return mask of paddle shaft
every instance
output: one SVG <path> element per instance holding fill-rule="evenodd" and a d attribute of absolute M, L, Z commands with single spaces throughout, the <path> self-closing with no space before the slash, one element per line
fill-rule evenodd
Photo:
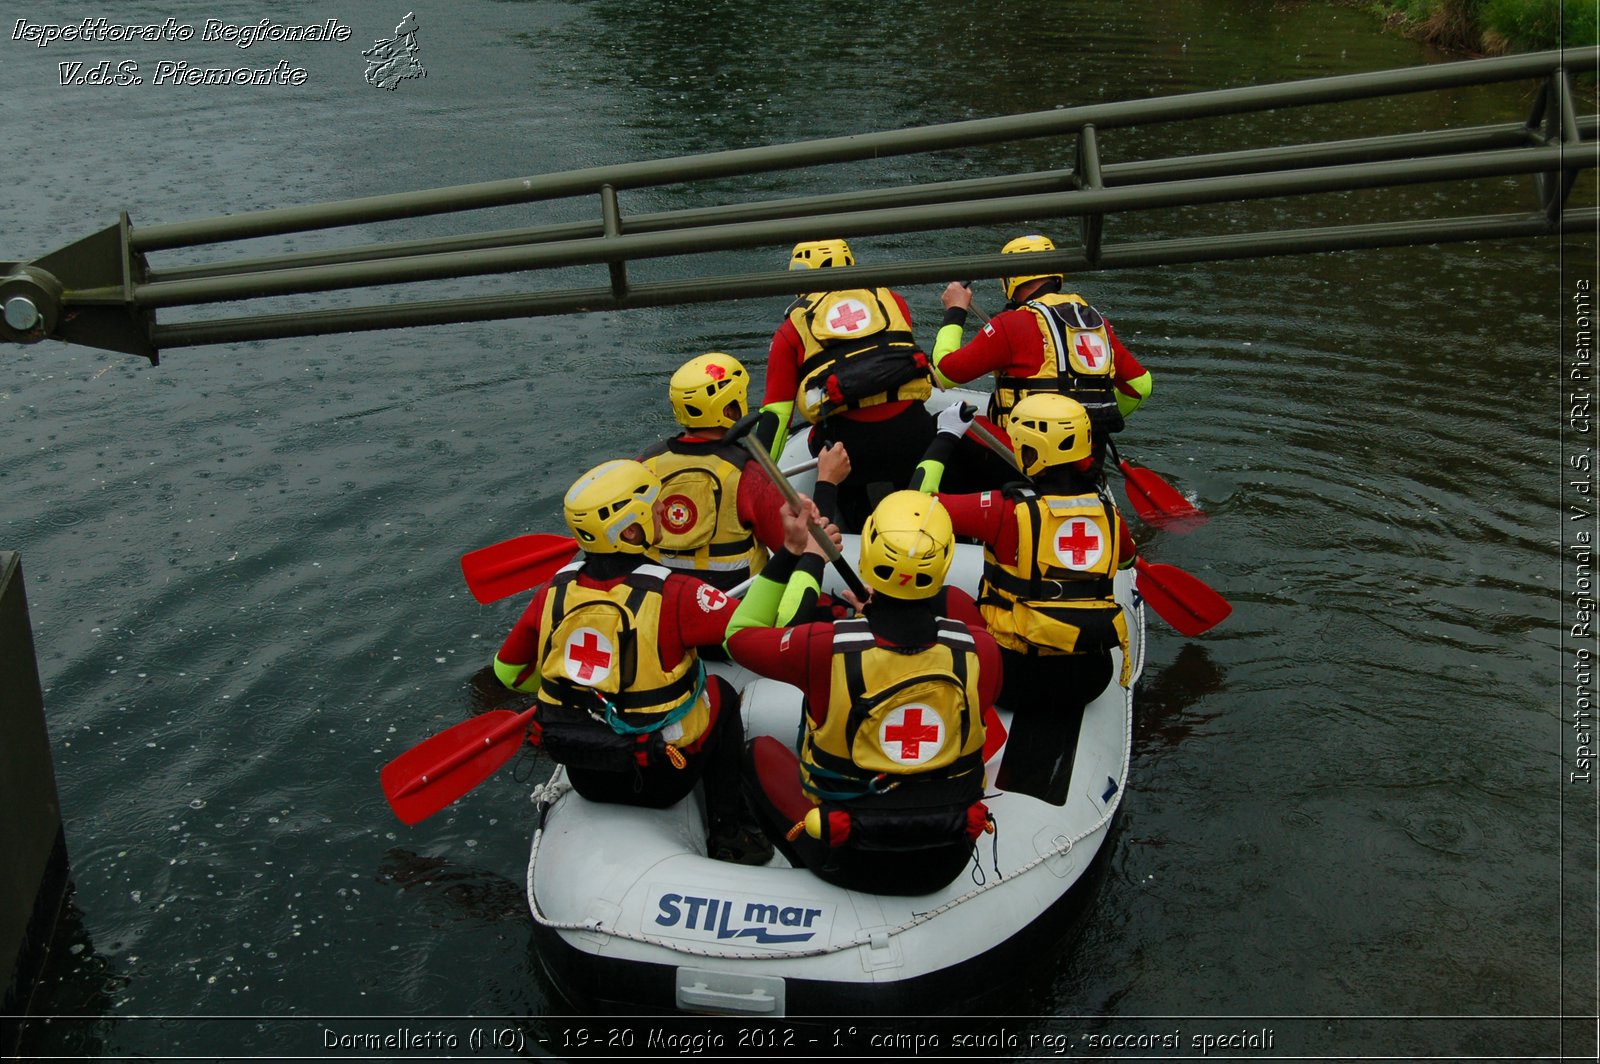
<path fill-rule="evenodd" d="M 979 319 L 980 323 L 986 323 L 991 320 L 991 316 L 975 303 L 971 303 L 965 309 L 972 314 L 976 314 Z M 970 291 L 972 285 L 972 281 L 962 281 L 963 286 Z"/>
<path fill-rule="evenodd" d="M 810 534 L 828 560 L 859 599 L 865 601 L 869 594 L 868 590 L 834 545 L 824 529 L 815 524 L 808 522 Z M 796 513 L 802 512 L 802 504 L 797 493 L 787 479 L 758 441 L 751 443 L 747 437 L 740 440 L 754 460 L 759 464 Z"/>
<path fill-rule="evenodd" d="M 970 423 L 968 431 L 981 443 L 1003 459 L 1014 469 L 1021 473 L 1014 452 L 1001 441 L 983 425 L 974 420 Z"/>

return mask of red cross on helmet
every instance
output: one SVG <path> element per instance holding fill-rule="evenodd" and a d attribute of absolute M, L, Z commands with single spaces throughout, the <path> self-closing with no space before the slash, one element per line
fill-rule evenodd
<path fill-rule="evenodd" d="M 727 428 L 735 424 L 747 411 L 749 374 L 739 360 L 725 353 L 711 352 L 691 359 L 676 370 L 669 381 L 669 394 L 676 419 L 684 428 Z"/>

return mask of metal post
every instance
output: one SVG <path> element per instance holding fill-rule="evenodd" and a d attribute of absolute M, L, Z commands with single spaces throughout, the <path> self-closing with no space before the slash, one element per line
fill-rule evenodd
<path fill-rule="evenodd" d="M 16 552 L 0 552 L 0 721 L 0 855 L 0 969 L 6 975 L 0 1013 L 9 1017 L 25 1015 L 67 892 L 68 863 L 19 556 Z M 17 1048 L 21 1023 L 0 1024 L 0 1058 L 11 1059 Z"/>

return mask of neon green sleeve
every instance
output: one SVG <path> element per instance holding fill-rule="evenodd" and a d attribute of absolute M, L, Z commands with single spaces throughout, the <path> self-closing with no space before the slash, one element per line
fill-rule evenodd
<path fill-rule="evenodd" d="M 526 693 L 535 693 L 539 689 L 541 677 L 538 669 L 529 670 L 526 664 L 516 665 L 503 662 L 497 655 L 493 662 L 494 674 L 505 687 Z M 516 678 L 527 670 L 530 675 L 519 685 Z"/>
<path fill-rule="evenodd" d="M 795 623 L 795 619 L 803 610 L 809 614 L 820 592 L 820 583 L 816 576 L 798 567 L 785 586 L 783 595 L 778 608 L 777 627 L 787 627 Z"/>
<path fill-rule="evenodd" d="M 956 387 L 957 383 L 944 376 L 937 368 L 945 356 L 961 347 L 964 335 L 964 325 L 952 324 L 943 325 L 937 332 L 935 345 L 931 357 L 934 367 L 935 380 L 942 389 Z"/>
<path fill-rule="evenodd" d="M 781 603 L 787 584 L 768 577 L 763 571 L 755 580 L 730 619 L 726 631 L 725 642 L 738 632 L 751 627 L 774 627 L 779 614 Z"/>
<path fill-rule="evenodd" d="M 769 403 L 760 408 L 764 412 L 771 412 L 777 415 L 778 423 L 774 439 L 770 451 L 775 461 L 780 457 L 787 440 L 790 419 L 793 412 L 794 400 Z"/>
<path fill-rule="evenodd" d="M 938 432 L 927 448 L 922 459 L 914 469 L 908 484 L 909 489 L 933 494 L 939 490 L 948 460 L 954 452 L 958 437 L 946 432 Z"/>
<path fill-rule="evenodd" d="M 1125 419 L 1150 396 L 1153 386 L 1153 377 L 1149 371 L 1131 380 L 1119 382 L 1115 395 L 1120 413 Z M 1131 389 L 1135 394 L 1129 394 L 1123 389 Z"/>

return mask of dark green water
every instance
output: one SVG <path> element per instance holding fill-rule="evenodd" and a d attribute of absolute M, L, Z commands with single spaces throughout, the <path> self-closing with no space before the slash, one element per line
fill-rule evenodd
<path fill-rule="evenodd" d="M 1595 241 L 1549 239 L 1188 266 L 1087 276 L 1078 285 L 1156 375 L 1156 394 L 1121 440 L 1127 457 L 1167 474 L 1214 516 L 1196 535 L 1142 534 L 1145 555 L 1200 574 L 1236 605 L 1223 627 L 1191 641 L 1153 623 L 1128 792 L 1103 876 L 1074 937 L 1019 976 L 997 1025 L 1088 1051 L 1087 1034 L 1273 1032 L 1276 1056 L 1550 1055 L 1564 1046 L 1555 1016 L 1594 1011 L 1593 884 L 1592 818 L 1595 790 L 1570 784 L 1570 650 L 1561 623 L 1571 584 L 1562 451 L 1575 285 L 1595 278 Z M 393 820 L 376 782 L 383 762 L 484 705 L 471 682 L 517 614 L 516 600 L 479 607 L 461 585 L 459 554 L 528 530 L 557 530 L 559 494 L 583 467 L 642 448 L 670 430 L 664 379 L 687 356 L 720 348 L 759 366 L 781 305 L 763 301 L 178 350 L 161 364 L 51 344 L 3 352 L 0 547 L 22 551 L 74 874 L 70 920 L 26 1044 L 36 1056 L 318 1056 L 325 1030 L 447 1029 L 465 1038 L 472 1017 L 521 1017 L 524 1031 L 559 1039 L 568 1010 L 539 975 L 522 888 L 530 820 L 527 764 L 412 829 Z M 1418 64 L 1437 59 L 1346 9 L 1253 2 L 920 3 L 801 11 L 760 4 L 433 2 L 260 8 L 225 0 L 188 14 L 144 2 L 115 6 L 125 21 L 345 21 L 350 42 L 284 45 L 31 44 L 0 38 L 9 196 L 0 197 L 0 258 L 31 258 L 99 229 L 127 208 L 135 225 L 948 120 Z M 1115 131 L 1102 141 L 1104 161 L 1520 119 L 1530 101 L 1511 87 L 1339 111 L 1265 113 L 1234 125 Z M 1108 239 L 1206 233 L 1504 206 L 1501 184 L 1300 206 L 1249 205 L 1128 218 Z M 1066 165 L 1071 145 L 1035 145 L 927 160 L 894 159 L 745 185 L 772 196 Z M 310 73 L 300 88 L 59 87 L 56 63 L 73 60 L 269 64 L 283 56 Z M 386 93 L 363 83 L 361 52 L 409 11 L 415 10 L 427 76 Z M 1011 231 L 857 241 L 857 257 L 997 248 Z M 465 222 L 483 229 L 588 216 L 590 205 L 555 203 Z M 357 231 L 350 242 L 453 231 L 450 221 L 427 219 Z M 938 287 L 908 290 L 920 338 L 931 343 Z M 698 201 L 671 189 L 624 198 L 625 210 L 661 210 Z M 81 6 L 33 3 L 12 17 L 77 22 Z M 782 249 L 729 258 L 728 268 L 770 268 Z M 505 277 L 445 286 L 473 293 L 525 287 Z"/>

